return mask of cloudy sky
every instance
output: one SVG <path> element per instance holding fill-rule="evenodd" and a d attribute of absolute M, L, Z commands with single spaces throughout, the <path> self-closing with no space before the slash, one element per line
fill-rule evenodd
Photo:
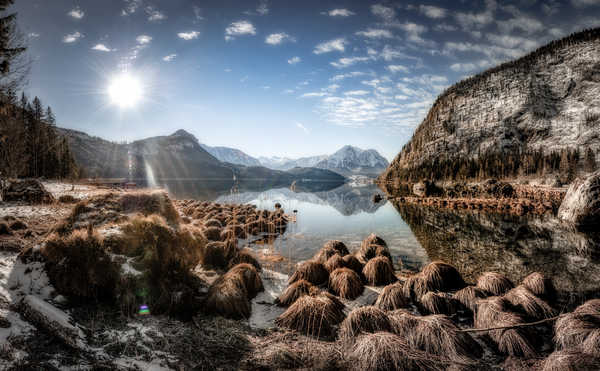
<path fill-rule="evenodd" d="M 169 134 L 183 127 L 207 144 L 236 147 L 254 156 L 275 155 L 292 157 L 329 153 L 346 144 L 375 149 L 390 159 L 398 153 L 439 93 L 454 82 L 506 60 L 518 57 L 549 41 L 581 29 L 600 25 L 600 0 L 539 0 L 405 1 L 243 0 L 238 1 L 222 0 L 17 0 L 13 10 L 18 12 L 19 27 L 29 40 L 29 54 L 34 63 L 26 91 L 53 107 L 60 125 L 115 141 L 134 140 L 149 136 Z M 131 102 L 130 80 L 136 81 L 135 94 L 141 95 L 141 100 Z"/>

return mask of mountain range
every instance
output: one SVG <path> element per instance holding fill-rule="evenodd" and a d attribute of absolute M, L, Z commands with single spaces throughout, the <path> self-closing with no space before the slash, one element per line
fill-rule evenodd
<path fill-rule="evenodd" d="M 345 176 L 358 175 L 376 176 L 383 172 L 390 163 L 376 151 L 372 149 L 366 150 L 347 145 L 330 155 L 324 155 L 305 157 L 295 159 L 284 157 L 263 157 L 255 158 L 237 149 L 226 147 L 212 147 L 202 144 L 201 145 L 205 150 L 221 161 L 248 166 L 263 166 L 275 170 L 289 170 L 295 167 L 311 167 L 330 170 Z"/>
<path fill-rule="evenodd" d="M 113 178 L 126 178 L 144 182 L 151 185 L 166 182 L 181 182 L 200 179 L 207 181 L 219 181 L 226 190 L 235 186 L 252 184 L 258 187 L 273 186 L 288 186 L 295 182 L 300 188 L 305 183 L 327 182 L 341 185 L 346 181 L 344 177 L 327 169 L 309 168 L 295 168 L 288 171 L 275 170 L 260 166 L 247 166 L 220 161 L 204 149 L 193 135 L 183 130 L 179 130 L 171 135 L 147 138 L 126 144 L 115 143 L 74 130 L 58 128 L 59 134 L 67 137 L 76 162 L 83 168 L 88 177 Z"/>
<path fill-rule="evenodd" d="M 410 140 L 379 179 L 381 183 L 392 184 L 398 181 L 441 180 L 456 180 L 498 178 L 515 179 L 521 177 L 538 182 L 569 183 L 580 173 L 589 173 L 598 168 L 598 155 L 600 151 L 600 68 L 600 28 L 580 32 L 550 43 L 517 60 L 505 63 L 453 85 L 440 95 Z"/>

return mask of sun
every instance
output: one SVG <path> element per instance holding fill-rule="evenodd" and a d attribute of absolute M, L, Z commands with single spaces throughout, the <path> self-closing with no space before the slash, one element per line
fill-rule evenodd
<path fill-rule="evenodd" d="M 142 100 L 144 92 L 140 80 L 130 73 L 121 73 L 110 80 L 107 92 L 109 98 L 112 104 L 119 106 L 121 108 L 130 108 L 134 107 Z"/>

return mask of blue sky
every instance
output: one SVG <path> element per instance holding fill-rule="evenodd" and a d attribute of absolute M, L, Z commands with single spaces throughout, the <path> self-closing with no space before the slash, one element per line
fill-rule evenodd
<path fill-rule="evenodd" d="M 533 0 L 496 1 L 492 0 L 410 2 L 279 0 L 264 1 L 120 0 L 17 0 L 12 9 L 18 12 L 18 24 L 28 40 L 32 69 L 26 91 L 52 106 L 60 125 L 115 141 L 128 141 L 156 135 L 167 135 L 183 127 L 208 145 L 221 145 L 239 148 L 252 156 L 280 156 L 295 157 L 331 153 L 346 144 L 376 149 L 389 160 L 396 155 L 425 115 L 433 100 L 448 86 L 465 77 L 524 54 L 549 41 L 581 29 L 600 25 L 600 0 L 537 1 Z M 124 108 L 113 103 L 107 93 L 112 80 L 125 72 L 142 84 L 143 99 L 132 107 Z"/>

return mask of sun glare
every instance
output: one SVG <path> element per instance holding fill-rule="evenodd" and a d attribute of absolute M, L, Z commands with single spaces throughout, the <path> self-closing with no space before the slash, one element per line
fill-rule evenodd
<path fill-rule="evenodd" d="M 143 97 L 143 87 L 139 80 L 133 75 L 127 73 L 123 73 L 116 76 L 110 81 L 108 88 L 108 95 L 111 103 L 123 108 L 131 108 L 137 105 Z"/>

